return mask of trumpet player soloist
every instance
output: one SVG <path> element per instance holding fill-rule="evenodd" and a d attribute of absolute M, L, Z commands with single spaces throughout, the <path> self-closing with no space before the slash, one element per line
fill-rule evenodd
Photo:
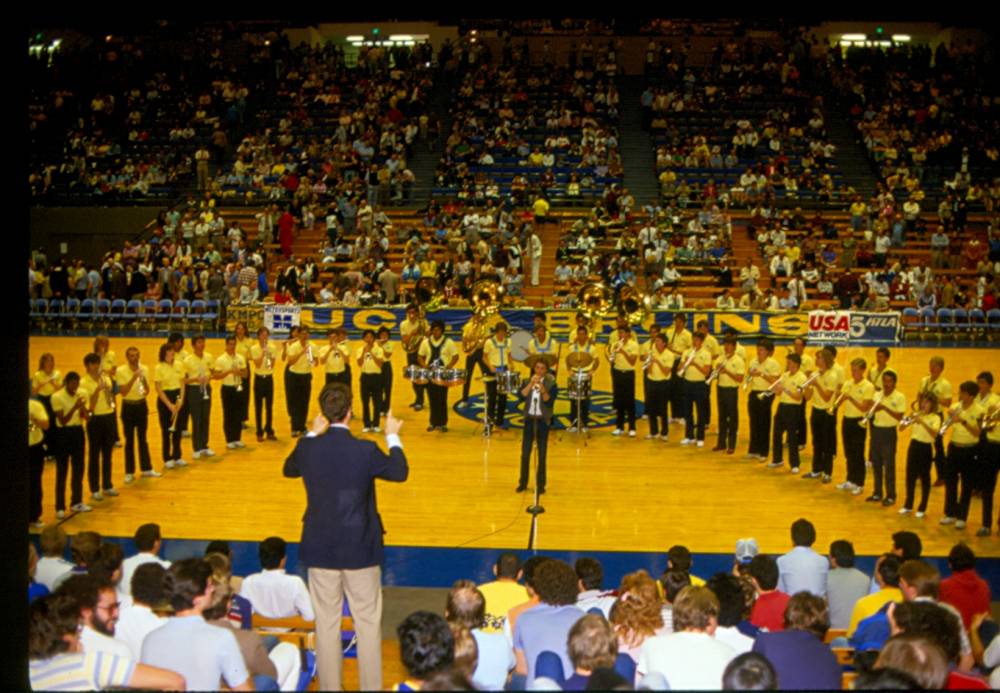
<path fill-rule="evenodd" d="M 309 332 L 307 328 L 299 326 L 293 339 L 286 343 L 285 360 L 288 367 L 286 382 L 286 403 L 289 416 L 292 437 L 298 437 L 306 432 L 308 410 L 311 394 L 312 371 L 316 361 L 312 345 L 309 341 Z"/>
<path fill-rule="evenodd" d="M 137 437 L 140 470 L 144 473 L 152 470 L 152 466 L 147 438 L 148 419 L 149 413 L 146 399 L 150 391 L 148 368 L 140 363 L 140 353 L 137 347 L 129 347 L 126 351 L 126 363 L 117 367 L 115 377 L 122 398 L 121 417 L 124 436 L 125 472 L 124 480 L 127 485 L 135 480 L 136 467 L 135 463 L 136 441 Z"/>

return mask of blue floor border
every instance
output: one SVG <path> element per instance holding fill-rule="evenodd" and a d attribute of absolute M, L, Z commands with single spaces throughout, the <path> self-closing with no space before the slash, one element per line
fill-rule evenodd
<path fill-rule="evenodd" d="M 524 560 L 535 554 L 560 559 L 572 564 L 580 557 L 587 556 L 598 559 L 604 568 L 606 589 L 617 586 L 625 574 L 644 569 L 656 578 L 666 569 L 666 552 L 633 552 L 548 550 L 532 552 L 522 549 L 490 549 L 387 546 L 383 575 L 384 586 L 448 588 L 458 579 L 470 579 L 479 584 L 493 580 L 492 568 L 499 553 L 506 550 L 514 551 Z M 256 542 L 242 541 L 229 541 L 233 554 L 233 572 L 237 575 L 248 575 L 260 571 Z M 733 565 L 733 554 L 694 553 L 692 573 L 706 579 L 718 572 L 730 572 Z M 171 561 L 203 555 L 209 540 L 164 539 L 161 555 Z M 994 598 L 1000 598 L 1000 558 L 979 557 L 975 569 L 990 585 Z M 289 542 L 287 571 L 305 576 L 304 567 L 298 561 L 298 542 Z M 878 556 L 857 556 L 857 568 L 871 575 Z M 127 557 L 136 551 L 133 539 L 107 536 L 105 540 L 122 545 Z M 925 560 L 935 565 L 944 578 L 950 574 L 946 557 L 924 556 Z"/>

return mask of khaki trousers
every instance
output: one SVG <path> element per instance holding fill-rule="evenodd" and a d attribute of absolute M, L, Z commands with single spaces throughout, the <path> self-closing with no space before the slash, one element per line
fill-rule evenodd
<path fill-rule="evenodd" d="M 381 622 L 382 616 L 381 566 L 373 566 L 356 570 L 308 569 L 309 590 L 316 616 L 317 664 L 321 690 L 342 690 L 342 656 L 341 627 L 343 600 L 346 592 L 358 639 L 358 662 L 361 690 L 382 690 Z"/>

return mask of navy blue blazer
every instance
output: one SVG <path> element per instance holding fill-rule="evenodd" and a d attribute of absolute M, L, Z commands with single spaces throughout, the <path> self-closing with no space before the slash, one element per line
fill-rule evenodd
<path fill-rule="evenodd" d="M 381 565 L 384 561 L 383 526 L 376 507 L 375 478 L 400 482 L 408 478 L 408 464 L 402 448 L 391 447 L 388 456 L 372 441 L 356 439 L 348 429 L 331 427 L 327 433 L 313 438 L 302 437 L 285 462 L 283 472 L 285 477 L 302 478 L 307 494 L 307 506 L 304 516 L 299 558 L 308 567 L 328 569 L 357 569 Z"/>

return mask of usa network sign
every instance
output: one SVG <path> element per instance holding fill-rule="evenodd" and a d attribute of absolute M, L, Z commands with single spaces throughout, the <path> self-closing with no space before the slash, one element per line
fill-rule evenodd
<path fill-rule="evenodd" d="M 874 343 L 894 343 L 898 341 L 901 328 L 901 317 L 899 312 L 866 313 L 840 310 L 836 311 L 810 311 L 808 323 L 808 339 L 819 341 L 835 341 L 846 342 L 852 340 Z"/>

